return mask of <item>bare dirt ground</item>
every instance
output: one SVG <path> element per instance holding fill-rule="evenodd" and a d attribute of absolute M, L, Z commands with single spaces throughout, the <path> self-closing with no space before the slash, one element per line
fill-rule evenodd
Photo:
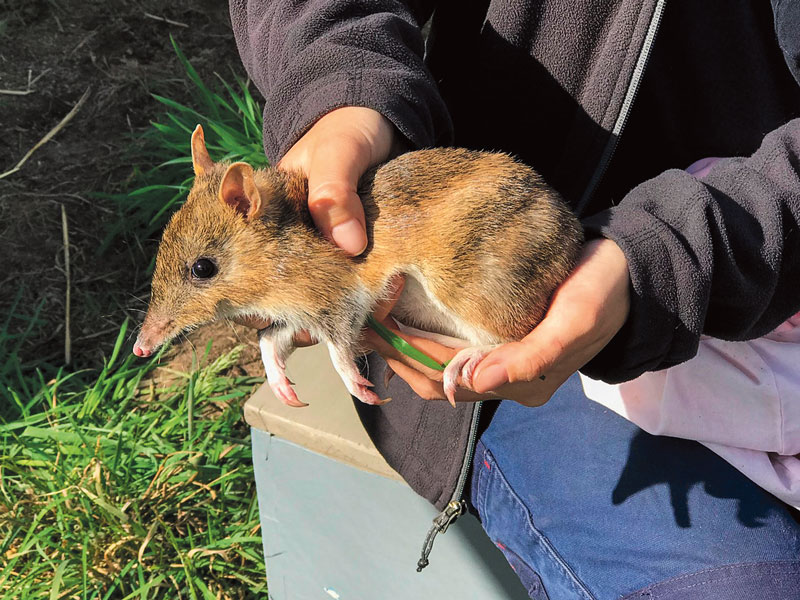
<path fill-rule="evenodd" d="M 149 293 L 146 268 L 155 252 L 157 240 L 119 241 L 99 256 L 96 251 L 110 222 L 121 217 L 115 204 L 94 194 L 123 192 L 135 172 L 153 165 L 132 165 L 128 153 L 134 133 L 143 131 L 164 109 L 149 95 L 154 92 L 183 102 L 189 98 L 185 77 L 169 41 L 171 34 L 203 78 L 210 82 L 214 72 L 243 74 L 230 27 L 226 2 L 213 0 L 0 0 L 0 174 L 9 170 L 70 111 L 88 89 L 88 97 L 73 119 L 50 141 L 39 148 L 18 171 L 0 180 L 0 253 L 5 261 L 0 276 L 0 323 L 17 301 L 10 329 L 17 333 L 31 324 L 28 317 L 41 302 L 41 315 L 21 351 L 31 365 L 41 360 L 60 365 L 64 357 L 66 283 L 61 208 L 67 209 L 72 296 L 70 326 L 74 367 L 97 366 L 126 316 L 138 325 Z M 215 355 L 235 344 L 255 339 L 252 332 L 222 324 L 198 331 L 191 339 L 199 352 L 213 335 Z M 251 344 L 242 361 L 242 369 L 249 374 L 262 374 L 255 347 Z M 178 351 L 176 367 L 191 365 L 191 351 Z"/>

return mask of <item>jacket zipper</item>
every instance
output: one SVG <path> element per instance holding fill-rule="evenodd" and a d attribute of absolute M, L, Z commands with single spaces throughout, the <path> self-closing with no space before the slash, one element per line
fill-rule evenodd
<path fill-rule="evenodd" d="M 660 25 L 667 0 L 657 0 L 656 5 L 625 96 L 618 116 L 611 132 L 611 136 L 604 150 L 597 167 L 576 208 L 576 213 L 581 216 L 606 172 L 618 145 L 618 141 L 627 122 L 630 112 L 639 89 L 644 72 L 650 57 L 653 44 Z"/>
<path fill-rule="evenodd" d="M 615 122 L 610 139 L 604 150 L 599 163 L 578 205 L 576 212 L 580 215 L 587 205 L 599 183 L 605 174 L 617 147 L 619 138 L 625 126 L 640 85 L 664 11 L 666 0 L 657 0 L 656 5 L 619 114 Z M 429 563 L 429 558 L 435 538 L 439 533 L 445 533 L 451 524 L 466 511 L 466 500 L 462 497 L 471 464 L 476 442 L 478 425 L 482 402 L 477 402 L 473 410 L 469 439 L 464 459 L 455 490 L 445 509 L 433 519 L 433 523 L 427 534 L 417 565 L 417 572 L 421 572 Z"/>
<path fill-rule="evenodd" d="M 445 533 L 450 525 L 456 521 L 458 517 L 466 511 L 466 500 L 462 497 L 471 465 L 477 438 L 477 433 L 481 409 L 483 402 L 481 401 L 476 403 L 473 409 L 468 442 L 464 458 L 453 495 L 443 511 L 433 519 L 433 523 L 426 536 L 417 565 L 417 572 L 421 572 L 429 563 L 428 558 L 432 549 L 435 537 L 440 533 Z"/>

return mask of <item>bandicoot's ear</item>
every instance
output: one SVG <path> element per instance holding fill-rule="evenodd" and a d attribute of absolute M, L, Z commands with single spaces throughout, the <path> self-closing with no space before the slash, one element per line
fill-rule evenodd
<path fill-rule="evenodd" d="M 230 206 L 248 219 L 256 218 L 261 215 L 262 204 L 259 191 L 255 184 L 253 168 L 249 164 L 242 162 L 237 162 L 229 166 L 222 180 L 219 190 L 219 199 L 224 203 Z"/>
<path fill-rule="evenodd" d="M 191 136 L 191 151 L 193 168 L 196 176 L 200 176 L 211 170 L 214 164 L 208 153 L 205 145 L 203 128 L 199 123 Z"/>

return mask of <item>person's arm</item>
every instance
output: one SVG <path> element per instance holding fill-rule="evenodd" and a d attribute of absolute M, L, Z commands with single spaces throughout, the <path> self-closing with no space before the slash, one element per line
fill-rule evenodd
<path fill-rule="evenodd" d="M 582 265 L 560 286 L 542 323 L 520 342 L 503 345 L 489 354 L 476 368 L 472 387 L 479 392 L 497 391 L 530 406 L 544 403 L 567 377 L 578 369 L 589 376 L 609 382 L 627 381 L 645 372 L 675 365 L 694 357 L 701 332 L 722 339 L 750 339 L 766 334 L 800 308 L 800 120 L 795 120 L 767 136 L 759 150 L 749 158 L 719 159 L 700 180 L 686 171 L 670 170 L 636 188 L 617 206 L 584 221 L 590 239 Z M 422 395 L 431 399 L 443 397 L 435 374 L 417 375 L 396 355 L 389 364 Z M 428 343 L 426 351 L 439 360 L 447 359 L 451 350 Z M 464 392 L 459 400 L 478 399 Z M 604 254 L 598 254 L 596 244 L 603 244 Z"/>
<path fill-rule="evenodd" d="M 781 0 L 771 0 L 777 40 L 789 69 L 796 81 L 800 84 L 800 33 L 800 3 Z"/>
<path fill-rule="evenodd" d="M 617 206 L 583 221 L 589 236 L 601 236 L 615 241 L 627 258 L 631 280 L 630 314 L 624 326 L 599 355 L 581 370 L 589 376 L 609 382 L 627 381 L 647 371 L 669 367 L 690 359 L 696 352 L 700 333 L 727 340 L 751 339 L 765 334 L 800 309 L 800 120 L 796 119 L 766 136 L 760 149 L 752 157 L 722 159 L 713 166 L 702 181 L 684 171 L 670 170 L 636 187 Z"/>
<path fill-rule="evenodd" d="M 585 245 L 578 265 L 556 291 L 544 319 L 522 340 L 501 345 L 490 352 L 478 365 L 472 378 L 472 389 L 459 389 L 454 397 L 458 403 L 494 398 L 511 399 L 528 406 L 537 406 L 545 403 L 565 381 L 599 351 L 624 323 L 628 309 L 629 280 L 625 257 L 612 240 L 591 240 Z M 376 334 L 368 329 L 365 333 L 366 342 L 383 355 L 392 371 L 406 381 L 418 395 L 429 400 L 445 400 L 441 372 L 434 371 L 395 351 Z M 439 362 L 447 362 L 459 350 L 428 339 L 408 335 L 395 330 L 396 333 Z M 374 315 L 388 328 L 394 329 L 391 318 L 385 319 L 391 306 L 385 306 Z M 470 382 L 459 381 L 460 386 L 468 386 Z"/>
<path fill-rule="evenodd" d="M 433 3 L 420 1 L 405 3 L 388 0 L 314 0 L 307 2 L 283 0 L 230 0 L 230 11 L 234 33 L 244 66 L 266 100 L 264 111 L 264 147 L 269 160 L 283 168 L 300 168 L 309 177 L 309 210 L 321 233 L 353 256 L 361 253 L 366 246 L 363 210 L 355 192 L 360 175 L 370 166 L 387 159 L 393 146 L 425 147 L 449 140 L 452 133 L 449 115 L 432 78 L 423 63 L 423 42 L 419 25 L 431 15 Z"/>
<path fill-rule="evenodd" d="M 315 0 L 304 2 L 288 0 L 231 0 L 230 7 L 233 28 L 240 54 L 247 71 L 266 100 L 264 112 L 264 146 L 269 159 L 276 163 L 322 115 L 342 106 L 361 106 L 371 108 L 385 116 L 414 147 L 430 146 L 451 139 L 451 125 L 448 113 L 432 78 L 423 63 L 424 45 L 418 19 L 424 19 L 432 12 L 418 1 L 413 11 L 406 3 L 390 0 Z"/>

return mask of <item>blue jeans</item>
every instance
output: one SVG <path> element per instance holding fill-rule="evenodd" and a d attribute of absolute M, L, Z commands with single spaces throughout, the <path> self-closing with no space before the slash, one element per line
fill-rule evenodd
<path fill-rule="evenodd" d="M 571 377 L 545 406 L 531 409 L 509 401 L 502 402 L 478 442 L 472 467 L 470 497 L 487 533 L 505 555 L 532 597 L 538 600 L 607 600 L 625 598 L 661 600 L 800 600 L 800 526 L 786 506 L 762 490 L 713 453 L 696 442 L 653 436 L 585 397 L 578 376 Z"/>

